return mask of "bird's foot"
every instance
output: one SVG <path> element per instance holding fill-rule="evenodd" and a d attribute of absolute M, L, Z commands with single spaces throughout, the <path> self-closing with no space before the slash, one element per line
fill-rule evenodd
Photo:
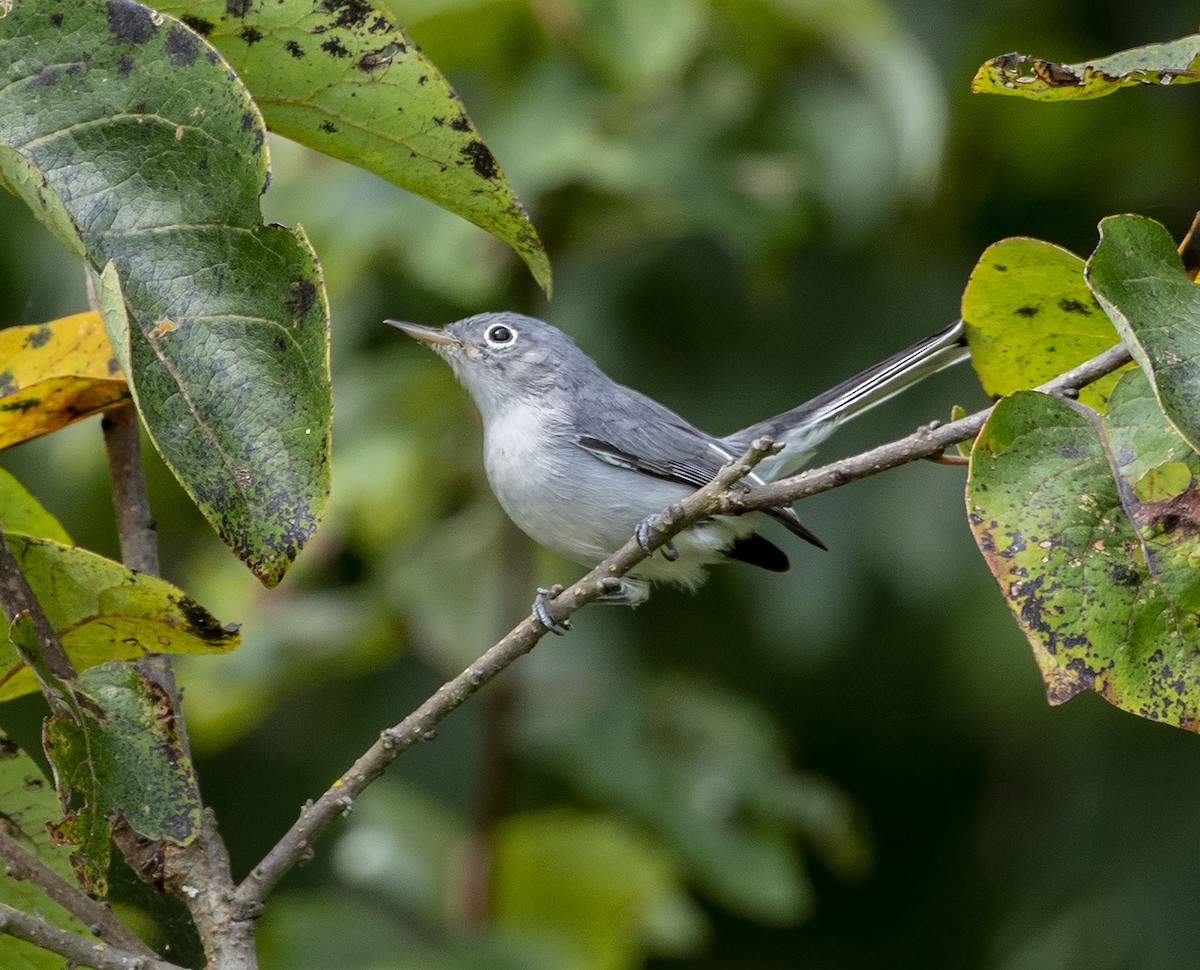
<path fill-rule="evenodd" d="M 561 636 L 571 629 L 570 619 L 555 620 L 549 613 L 546 607 L 547 600 L 556 598 L 565 589 L 561 584 L 555 584 L 548 588 L 538 587 L 536 597 L 532 605 L 533 614 L 548 632 Z"/>
<path fill-rule="evenodd" d="M 657 517 L 657 512 L 646 517 L 638 523 L 634 534 L 639 546 L 649 556 L 653 554 L 650 546 L 651 532 L 654 528 L 653 524 Z M 669 561 L 674 562 L 680 557 L 677 549 L 672 541 L 668 541 L 660 547 L 664 557 Z"/>

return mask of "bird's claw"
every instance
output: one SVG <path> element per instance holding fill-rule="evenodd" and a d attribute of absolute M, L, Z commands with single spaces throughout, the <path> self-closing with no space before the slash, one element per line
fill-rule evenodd
<path fill-rule="evenodd" d="M 653 552 L 650 546 L 651 532 L 654 527 L 653 522 L 657 518 L 657 514 L 652 514 L 640 521 L 635 530 L 635 537 L 640 547 L 649 557 Z M 672 563 L 680 557 L 677 549 L 672 541 L 668 541 L 660 547 L 665 558 Z"/>
<path fill-rule="evenodd" d="M 563 591 L 564 587 L 560 584 L 555 584 L 549 588 L 538 587 L 536 597 L 532 605 L 532 613 L 548 632 L 561 636 L 571 629 L 570 619 L 555 620 L 549 613 L 546 607 L 546 599 L 553 599 Z"/>

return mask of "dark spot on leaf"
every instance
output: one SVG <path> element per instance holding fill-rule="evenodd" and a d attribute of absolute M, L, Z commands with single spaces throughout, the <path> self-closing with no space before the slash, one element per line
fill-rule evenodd
<path fill-rule="evenodd" d="M 257 42 L 263 39 L 263 34 L 258 30 L 250 25 L 242 29 L 239 33 L 240 38 L 248 45 L 252 45 Z"/>
<path fill-rule="evenodd" d="M 319 128 L 326 133 L 333 134 L 337 133 L 338 129 L 331 121 L 326 120 L 321 122 Z"/>
<path fill-rule="evenodd" d="M 394 29 L 392 24 L 383 16 L 377 16 L 372 22 L 369 28 L 369 32 L 373 34 L 387 32 Z M 402 53 L 407 47 L 401 43 L 397 45 Z"/>
<path fill-rule="evenodd" d="M 375 13 L 370 4 L 361 0 L 323 0 L 322 5 L 326 10 L 337 15 L 332 26 L 342 28 L 356 28 L 364 26 L 368 18 Z"/>
<path fill-rule="evenodd" d="M 1016 309 L 1016 314 L 1027 318 L 1035 317 L 1039 312 L 1039 308 L 1028 305 L 1026 305 Z"/>
<path fill-rule="evenodd" d="M 1122 563 L 1116 563 L 1111 570 L 1111 578 L 1114 583 L 1121 586 L 1132 588 L 1136 588 L 1141 584 L 1142 578 L 1138 570 Z"/>
<path fill-rule="evenodd" d="M 20 749 L 18 745 L 8 737 L 0 737 L 0 757 L 5 759 L 15 757 L 20 753 Z"/>
<path fill-rule="evenodd" d="M 197 164 L 197 171 L 202 172 L 208 171 L 209 164 L 207 159 L 200 159 Z"/>
<path fill-rule="evenodd" d="M 199 40 L 193 33 L 176 25 L 172 25 L 168 32 L 165 45 L 166 52 L 173 66 L 178 67 L 184 67 L 192 65 L 198 58 L 202 48 Z"/>
<path fill-rule="evenodd" d="M 285 338 L 281 335 L 276 335 L 273 341 L 273 347 L 278 352 L 283 352 L 287 347 L 287 342 Z"/>
<path fill-rule="evenodd" d="M 420 75 L 417 80 L 419 85 L 423 86 L 427 83 L 428 79 L 428 75 Z"/>
<path fill-rule="evenodd" d="M 226 0 L 225 8 L 228 15 L 240 18 L 245 17 L 252 7 L 253 0 Z"/>
<path fill-rule="evenodd" d="M 135 63 L 133 58 L 127 55 L 123 55 L 119 60 L 117 66 L 119 76 L 127 76 L 134 71 Z"/>
<path fill-rule="evenodd" d="M 340 58 L 348 57 L 351 53 L 341 42 L 337 37 L 331 37 L 325 41 L 320 45 L 322 49 L 332 56 Z"/>
<path fill-rule="evenodd" d="M 46 782 L 43 778 L 36 776 L 28 776 L 23 780 L 24 788 L 28 791 L 39 791 L 45 787 Z"/>
<path fill-rule="evenodd" d="M 450 127 L 454 130 L 461 132 L 470 131 L 471 125 L 469 120 L 465 115 L 461 115 L 450 122 Z"/>
<path fill-rule="evenodd" d="M 119 372 L 120 366 L 116 358 L 109 358 L 106 364 L 109 375 L 113 375 Z"/>
<path fill-rule="evenodd" d="M 49 16 L 49 21 L 52 26 L 56 28 L 61 28 L 63 20 L 63 14 L 59 13 L 54 13 Z"/>
<path fill-rule="evenodd" d="M 292 297 L 284 304 L 284 309 L 292 316 L 301 317 L 307 314 L 312 308 L 316 301 L 317 293 L 316 286 L 308 279 L 295 279 L 291 281 Z"/>
<path fill-rule="evenodd" d="M 1145 531 L 1149 530 L 1172 537 L 1191 537 L 1200 532 L 1200 494 L 1193 483 L 1188 489 L 1173 497 L 1141 504 L 1134 511 L 1132 516 L 1139 529 Z"/>
<path fill-rule="evenodd" d="M 6 396 L 17 390 L 17 386 L 14 380 L 14 376 L 10 368 L 0 372 L 0 396 Z"/>
<path fill-rule="evenodd" d="M 46 345 L 52 337 L 52 329 L 47 325 L 43 325 L 34 330 L 26 337 L 24 342 L 26 346 L 32 349 L 36 349 Z"/>
<path fill-rule="evenodd" d="M 285 43 L 285 48 L 291 56 L 298 59 L 305 57 L 305 52 L 299 43 L 293 40 L 290 40 Z"/>
<path fill-rule="evenodd" d="M 29 80 L 29 87 L 36 88 L 50 87 L 58 83 L 59 76 L 59 72 L 57 68 L 52 66 L 47 66 Z"/>
<path fill-rule="evenodd" d="M 214 28 L 214 23 L 199 17 L 188 15 L 182 15 L 179 19 L 190 28 L 197 33 L 206 37 L 211 33 Z"/>
<path fill-rule="evenodd" d="M 358 65 L 360 69 L 366 72 L 370 72 L 389 65 L 398 50 L 398 44 L 389 44 L 382 48 L 367 53 L 360 59 Z"/>
<path fill-rule="evenodd" d="M 11 413 L 26 413 L 42 406 L 42 400 L 38 398 L 36 399 L 30 399 L 14 402 L 0 402 L 0 412 Z"/>
<path fill-rule="evenodd" d="M 242 132 L 250 132 L 255 126 L 255 118 L 253 112 L 247 112 L 242 115 L 240 126 Z"/>
<path fill-rule="evenodd" d="M 460 153 L 469 159 L 474 169 L 479 176 L 489 179 L 497 177 L 499 170 L 493 155 L 482 141 L 476 140 L 460 149 Z"/>
<path fill-rule="evenodd" d="M 432 119 L 435 125 L 439 126 L 444 126 L 445 120 L 443 117 L 435 116 Z"/>
<path fill-rule="evenodd" d="M 189 597 L 181 596 L 175 600 L 175 604 L 184 617 L 190 633 L 203 641 L 214 644 L 222 644 L 228 642 L 233 634 L 220 624 L 210 613 Z"/>
<path fill-rule="evenodd" d="M 1091 315 L 1091 308 L 1085 303 L 1078 300 L 1063 298 L 1058 301 L 1058 307 L 1065 312 L 1086 315 Z"/>
<path fill-rule="evenodd" d="M 118 41 L 125 43 L 142 44 L 152 39 L 158 33 L 158 27 L 151 18 L 151 10 L 143 5 L 125 0 L 109 0 L 107 7 L 109 28 Z"/>

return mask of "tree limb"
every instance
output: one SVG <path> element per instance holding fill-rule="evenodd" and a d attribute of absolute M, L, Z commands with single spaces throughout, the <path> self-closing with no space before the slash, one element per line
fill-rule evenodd
<path fill-rule="evenodd" d="M 90 928 L 94 934 L 112 945 L 137 956 L 156 958 L 156 954 L 119 920 L 107 906 L 83 893 L 79 888 L 52 869 L 0 827 L 0 856 L 4 861 L 4 873 L 11 878 L 25 881 L 35 886 L 61 907 Z"/>
<path fill-rule="evenodd" d="M 204 809 L 196 838 L 186 846 L 140 839 L 125 825 L 114 827 L 114 838 L 130 866 L 146 881 L 163 887 L 183 901 L 197 930 L 209 965 L 227 970 L 253 970 L 257 965 L 254 944 L 254 926 L 232 921 L 227 904 L 234 888 L 228 853 L 210 810 Z M 122 557 L 127 567 L 157 576 L 160 570 L 155 522 L 151 510 L 142 458 L 138 414 L 132 403 L 107 413 L 102 421 Z M 182 750 L 190 761 L 191 751 L 171 659 L 165 654 L 148 654 L 134 662 L 139 672 L 161 688 L 170 701 Z M 88 300 L 93 309 L 99 310 L 91 273 L 87 275 Z"/>
<path fill-rule="evenodd" d="M 122 559 L 127 567 L 152 575 L 159 575 L 159 561 L 155 522 L 150 508 L 144 470 L 141 458 L 138 415 L 134 404 L 127 403 L 104 414 L 101 424 L 109 465 Z"/>
<path fill-rule="evenodd" d="M 862 453 L 743 492 L 730 493 L 722 500 L 719 511 L 726 514 L 737 514 L 790 504 L 799 500 L 890 469 L 909 462 L 937 457 L 952 445 L 975 437 L 993 411 L 990 407 L 953 422 L 929 425 L 905 437 Z M 1131 362 L 1131 356 L 1124 344 L 1120 344 L 1043 384 L 1034 390 L 1062 397 L 1075 397 L 1079 389 Z"/>
<path fill-rule="evenodd" d="M 653 524 L 647 551 L 633 538 L 589 572 L 545 604 L 552 618 L 559 622 L 611 589 L 611 584 L 684 529 L 711 514 L 738 514 L 784 504 L 908 462 L 939 456 L 948 446 L 976 435 L 991 412 L 989 408 L 953 423 L 928 426 L 905 438 L 850 458 L 751 490 L 731 489 L 760 461 L 777 448 L 769 438 L 757 439 L 742 458 L 723 467 L 711 482 L 681 502 L 664 510 Z M 406 718 L 386 731 L 321 797 L 305 806 L 296 822 L 236 889 L 230 906 L 235 920 L 256 920 L 266 896 L 289 869 L 311 857 L 313 843 L 337 817 L 348 813 L 359 795 L 408 747 L 435 736 L 435 725 L 518 658 L 531 651 L 547 630 L 531 614 L 456 677 L 447 682 Z M 1130 362 L 1128 351 L 1120 345 L 1040 386 L 1038 390 L 1065 396 Z"/>
<path fill-rule="evenodd" d="M 98 940 L 92 940 L 60 928 L 41 917 L 28 914 L 6 904 L 0 903 L 0 933 L 4 933 L 65 957 L 70 964 L 102 970 L 183 970 L 178 966 L 150 956 L 130 953 Z"/>
<path fill-rule="evenodd" d="M 2 534 L 0 534 L 0 606 L 9 624 L 13 624 L 23 614 L 29 614 L 37 637 L 40 653 L 37 657 L 26 656 L 24 648 L 14 640 L 14 645 L 20 654 L 22 660 L 36 675 L 43 692 L 52 708 L 58 713 L 69 712 L 70 698 L 62 696 L 59 685 L 48 679 L 47 674 L 66 684 L 75 679 L 76 673 L 55 630 L 30 587 Z"/>
<path fill-rule="evenodd" d="M 513 630 L 395 726 L 383 731 L 379 739 L 316 801 L 306 805 L 297 821 L 237 888 L 231 906 L 234 920 L 252 920 L 259 914 L 265 897 L 291 867 L 312 857 L 312 844 L 338 816 L 348 814 L 358 796 L 404 751 L 419 741 L 432 739 L 440 721 L 518 658 L 531 651 L 547 630 L 533 615 L 529 615 Z M 748 474 L 758 462 L 777 449 L 769 437 L 755 441 L 744 457 L 723 467 L 713 481 L 662 514 L 663 530 L 651 533 L 650 552 L 667 541 L 675 533 L 714 511 L 722 494 Z M 626 544 L 547 604 L 554 618 L 560 621 L 609 590 L 613 579 L 621 576 L 648 555 L 632 537 Z"/>

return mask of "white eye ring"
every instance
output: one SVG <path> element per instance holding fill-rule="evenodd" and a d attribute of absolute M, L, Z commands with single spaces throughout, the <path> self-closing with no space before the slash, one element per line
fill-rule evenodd
<path fill-rule="evenodd" d="M 517 336 L 516 331 L 505 325 L 501 324 L 493 324 L 487 330 L 485 334 L 485 338 L 490 346 L 502 346 L 513 343 Z"/>

